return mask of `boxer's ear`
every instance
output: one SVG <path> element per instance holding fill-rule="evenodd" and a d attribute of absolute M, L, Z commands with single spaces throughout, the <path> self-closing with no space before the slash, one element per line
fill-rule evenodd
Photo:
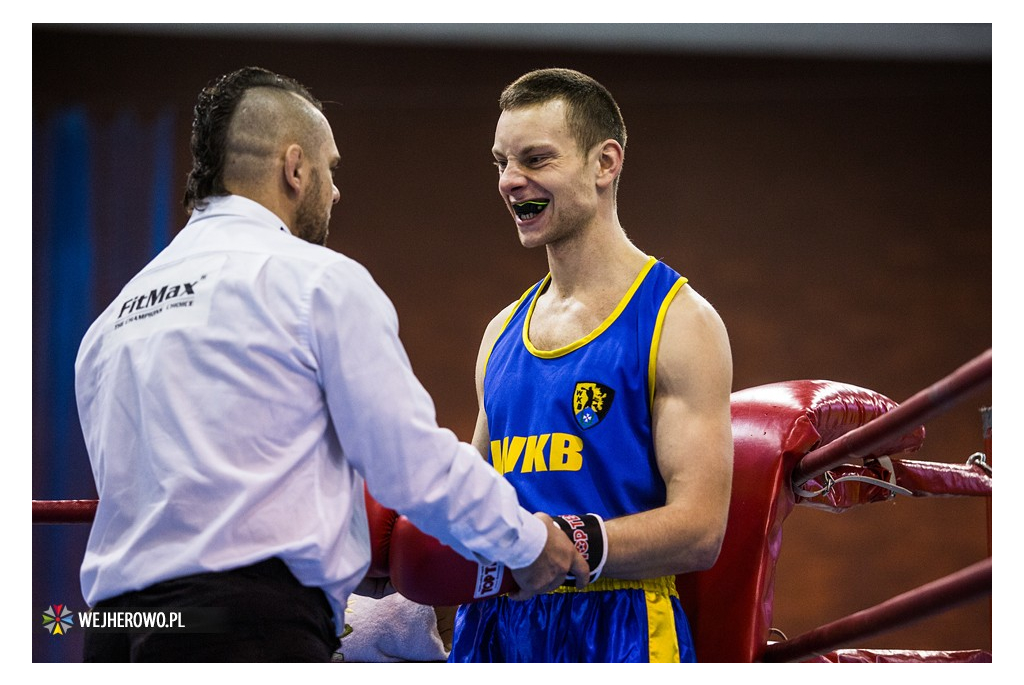
<path fill-rule="evenodd" d="M 624 159 L 624 151 L 621 145 L 613 139 L 608 139 L 595 148 L 595 162 L 597 173 L 596 181 L 599 188 L 612 187 L 621 172 Z"/>

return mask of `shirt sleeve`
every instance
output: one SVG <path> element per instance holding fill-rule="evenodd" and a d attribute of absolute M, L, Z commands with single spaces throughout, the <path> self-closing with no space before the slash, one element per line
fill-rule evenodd
<path fill-rule="evenodd" d="M 458 440 L 454 433 L 437 425 L 434 403 L 415 375 L 398 335 L 398 321 L 394 306 L 363 266 L 349 260 L 328 265 L 315 279 L 310 298 L 311 345 L 319 365 L 320 378 L 333 425 L 345 458 L 363 476 L 372 495 L 382 504 L 407 516 L 417 527 L 471 559 L 502 562 L 512 569 L 529 565 L 539 556 L 548 536 L 542 522 L 520 506 L 514 488 L 490 466 L 473 446 Z"/>

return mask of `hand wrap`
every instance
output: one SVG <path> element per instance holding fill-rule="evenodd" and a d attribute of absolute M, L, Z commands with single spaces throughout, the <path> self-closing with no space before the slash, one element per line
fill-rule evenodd
<path fill-rule="evenodd" d="M 587 560 L 589 567 L 589 582 L 593 582 L 599 578 L 603 570 L 607 555 L 606 533 L 603 519 L 599 515 L 591 513 L 583 515 L 564 515 L 552 517 L 555 525 L 563 531 L 581 554 Z M 563 585 L 570 586 L 575 586 L 575 576 L 570 573 Z"/>

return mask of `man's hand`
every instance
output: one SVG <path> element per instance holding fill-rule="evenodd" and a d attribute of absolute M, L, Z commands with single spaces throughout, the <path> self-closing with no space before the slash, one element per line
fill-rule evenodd
<path fill-rule="evenodd" d="M 535 595 L 552 591 L 563 584 L 570 573 L 576 577 L 575 585 L 579 589 L 585 588 L 589 581 L 589 564 L 549 515 L 537 513 L 537 517 L 544 522 L 548 532 L 547 543 L 538 557 L 531 565 L 518 569 L 510 569 L 519 588 L 508 596 L 514 600 L 525 600 Z"/>

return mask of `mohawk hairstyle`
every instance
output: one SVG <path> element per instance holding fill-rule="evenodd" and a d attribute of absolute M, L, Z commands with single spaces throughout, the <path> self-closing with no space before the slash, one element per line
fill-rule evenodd
<path fill-rule="evenodd" d="M 188 175 L 183 201 L 183 205 L 187 211 L 205 206 L 205 198 L 228 194 L 223 183 L 223 176 L 227 135 L 231 119 L 240 101 L 247 91 L 254 88 L 275 88 L 299 95 L 322 112 L 324 106 L 305 87 L 293 79 L 259 67 L 248 66 L 215 79 L 200 92 L 194 113 L 190 143 L 193 165 Z"/>

